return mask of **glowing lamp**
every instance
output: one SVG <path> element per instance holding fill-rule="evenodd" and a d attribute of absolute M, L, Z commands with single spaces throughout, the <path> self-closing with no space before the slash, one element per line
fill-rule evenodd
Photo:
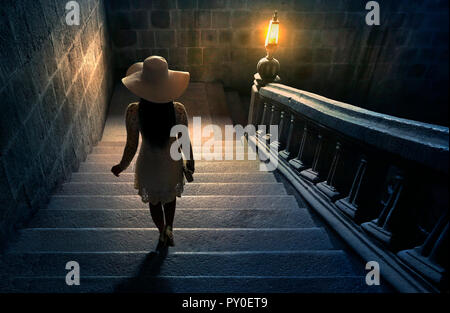
<path fill-rule="evenodd" d="M 275 11 L 273 17 L 270 21 L 267 33 L 265 44 L 267 55 L 258 62 L 257 67 L 257 74 L 255 74 L 255 79 L 258 84 L 256 85 L 262 86 L 272 82 L 279 82 L 280 80 L 278 73 L 280 66 L 279 62 L 273 56 L 276 50 L 278 45 L 279 35 L 279 28 L 280 24 L 277 15 L 277 11 Z"/>
<path fill-rule="evenodd" d="M 269 24 L 267 35 L 265 43 L 265 47 L 273 46 L 277 46 L 278 44 L 279 26 L 279 22 L 277 17 L 277 13 L 276 10 L 272 19 Z"/>

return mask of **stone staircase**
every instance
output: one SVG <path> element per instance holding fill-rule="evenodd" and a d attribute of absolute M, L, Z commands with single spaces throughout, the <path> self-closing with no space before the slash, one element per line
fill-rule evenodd
<path fill-rule="evenodd" d="M 285 186 L 276 179 L 273 173 L 259 172 L 259 161 L 196 161 L 195 183 L 187 184 L 182 198 L 178 199 L 174 230 L 176 246 L 160 254 L 154 252 L 158 238 L 158 233 L 151 220 L 148 206 L 142 203 L 133 188 L 133 165 L 117 179 L 108 170 L 120 159 L 124 143 L 123 136 L 117 128 L 107 125 L 103 139 L 71 178 L 51 200 L 47 208 L 39 211 L 2 257 L 8 278 L 4 292 L 123 292 L 136 291 L 161 292 L 380 292 L 380 288 L 366 286 L 364 264 L 357 262 L 343 250 L 336 246 L 326 230 L 315 222 L 307 208 L 299 206 L 295 196 L 287 194 Z M 80 263 L 81 284 L 77 286 L 66 286 L 66 264 L 69 260 Z M 195 147 L 196 155 L 200 147 Z"/>

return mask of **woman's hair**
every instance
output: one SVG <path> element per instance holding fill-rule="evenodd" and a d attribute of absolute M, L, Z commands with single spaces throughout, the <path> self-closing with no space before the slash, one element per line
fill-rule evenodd
<path fill-rule="evenodd" d="M 139 105 L 139 120 L 140 128 L 144 141 L 145 139 L 148 143 L 162 148 L 168 141 L 170 137 L 170 129 L 176 124 L 174 107 L 173 102 L 163 103 L 154 103 L 141 98 Z"/>

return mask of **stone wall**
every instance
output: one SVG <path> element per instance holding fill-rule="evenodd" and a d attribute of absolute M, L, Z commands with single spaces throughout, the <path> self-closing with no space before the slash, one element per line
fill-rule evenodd
<path fill-rule="evenodd" d="M 81 22 L 79 26 L 68 26 L 65 22 L 65 1 L 55 0 L 3 0 L 0 10 L 0 161 L 0 240 L 4 241 L 14 228 L 20 227 L 34 212 L 45 205 L 51 192 L 76 169 L 92 147 L 101 137 L 113 82 L 111 49 L 107 32 L 104 4 L 102 0 L 78 1 L 81 8 Z"/>
<path fill-rule="evenodd" d="M 258 60 L 265 55 L 264 46 L 265 32 L 273 11 L 278 10 L 281 23 L 280 47 L 276 55 L 281 64 L 281 76 L 285 84 L 373 110 L 402 117 L 448 125 L 448 97 L 447 87 L 448 79 L 448 0 L 380 0 L 381 12 L 381 26 L 370 27 L 365 24 L 365 6 L 368 1 L 359 0 L 154 0 L 109 0 L 108 13 L 119 75 L 123 75 L 129 65 L 152 54 L 165 56 L 173 68 L 190 71 L 194 81 L 222 81 L 226 87 L 231 87 L 248 94 Z"/>

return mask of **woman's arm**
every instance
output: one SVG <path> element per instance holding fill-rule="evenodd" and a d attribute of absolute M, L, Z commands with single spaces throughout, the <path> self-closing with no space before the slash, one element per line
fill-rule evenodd
<path fill-rule="evenodd" d="M 112 172 L 117 176 L 126 169 L 127 169 L 130 164 L 136 153 L 139 141 L 138 113 L 138 103 L 133 103 L 128 106 L 126 113 L 126 120 L 127 140 L 126 145 L 124 149 L 122 159 L 118 165 L 116 165 L 112 168 Z"/>
<path fill-rule="evenodd" d="M 189 128 L 188 123 L 188 116 L 184 106 L 180 103 L 177 103 L 176 109 L 177 109 L 179 117 L 179 122 Z M 193 154 L 192 143 L 189 137 L 189 144 L 190 148 L 189 156 L 185 156 L 187 157 L 186 163 L 186 167 L 191 171 L 194 172 L 195 170 L 195 163 Z M 188 131 L 188 136 L 189 136 L 189 132 Z"/>

